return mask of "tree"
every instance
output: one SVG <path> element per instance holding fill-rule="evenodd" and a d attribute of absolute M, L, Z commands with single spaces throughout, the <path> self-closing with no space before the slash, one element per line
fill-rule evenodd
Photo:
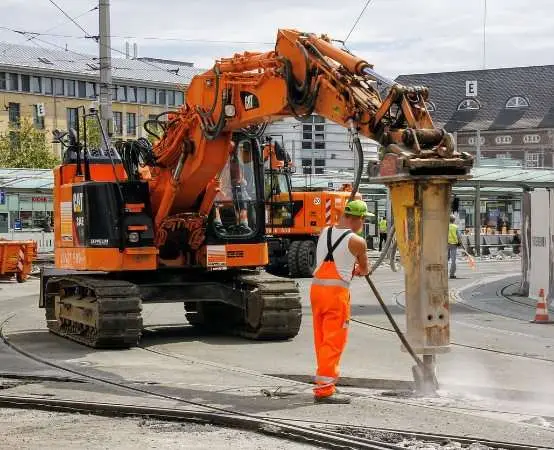
<path fill-rule="evenodd" d="M 102 148 L 102 137 L 99 124 L 96 118 L 90 117 L 86 117 L 86 139 L 87 145 L 89 149 L 98 149 Z M 79 134 L 82 140 L 84 136 L 84 129 L 83 122 L 81 119 L 80 124 Z"/>
<path fill-rule="evenodd" d="M 47 138 L 47 131 L 36 129 L 30 120 L 25 117 L 19 126 L 10 126 L 7 132 L 0 133 L 0 167 L 21 168 L 52 168 L 59 163 L 59 158 L 52 152 L 50 143 Z"/>

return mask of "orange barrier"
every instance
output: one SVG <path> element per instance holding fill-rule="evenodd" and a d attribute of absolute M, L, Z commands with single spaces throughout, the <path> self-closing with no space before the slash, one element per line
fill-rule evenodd
<path fill-rule="evenodd" d="M 32 269 L 32 264 L 37 256 L 37 243 L 34 241 L 16 241 L 0 240 L 0 277 L 11 278 L 14 274 L 18 282 L 24 282 L 28 277 Z"/>

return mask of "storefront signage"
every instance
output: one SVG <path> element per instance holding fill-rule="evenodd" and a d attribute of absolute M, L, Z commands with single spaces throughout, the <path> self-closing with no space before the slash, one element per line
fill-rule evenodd
<path fill-rule="evenodd" d="M 49 200 L 49 198 L 47 197 L 32 197 L 32 201 L 35 202 L 48 202 Z"/>

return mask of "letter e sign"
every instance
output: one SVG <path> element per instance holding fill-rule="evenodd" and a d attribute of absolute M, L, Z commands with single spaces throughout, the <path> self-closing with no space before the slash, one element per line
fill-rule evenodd
<path fill-rule="evenodd" d="M 476 79 L 471 81 L 466 81 L 466 97 L 477 97 L 477 83 Z"/>

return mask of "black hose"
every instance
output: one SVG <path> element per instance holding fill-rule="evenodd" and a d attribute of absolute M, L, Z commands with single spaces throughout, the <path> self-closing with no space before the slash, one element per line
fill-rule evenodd
<path fill-rule="evenodd" d="M 358 157 L 358 168 L 352 189 L 352 192 L 350 196 L 349 201 L 353 200 L 359 189 L 362 174 L 364 166 L 364 158 L 362 145 L 359 137 L 356 133 L 353 138 L 353 144 L 356 150 Z"/>

